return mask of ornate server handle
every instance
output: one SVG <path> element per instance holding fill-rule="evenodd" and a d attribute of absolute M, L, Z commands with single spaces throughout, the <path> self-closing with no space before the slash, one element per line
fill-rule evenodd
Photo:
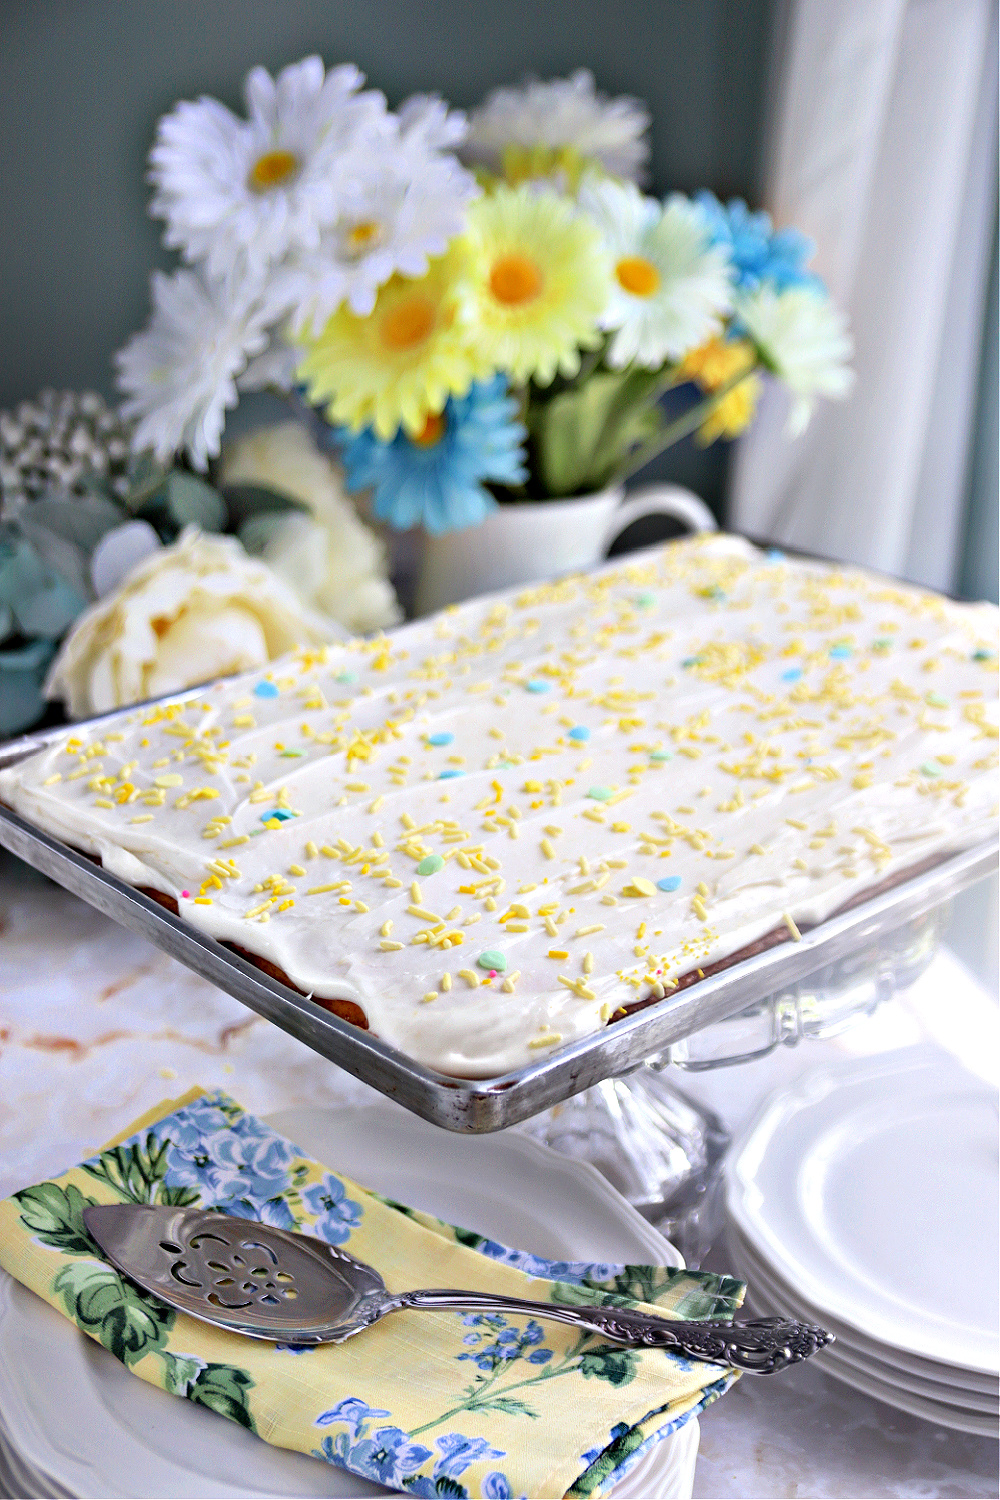
<path fill-rule="evenodd" d="M 463 1309 L 526 1314 L 579 1327 L 627 1345 L 671 1349 L 694 1359 L 733 1367 L 750 1374 L 772 1374 L 805 1359 L 834 1340 L 834 1335 L 821 1328 L 781 1317 L 767 1317 L 736 1324 L 724 1322 L 684 1322 L 655 1317 L 635 1309 L 604 1306 L 574 1306 L 448 1289 L 426 1289 L 392 1296 L 392 1309 Z"/>

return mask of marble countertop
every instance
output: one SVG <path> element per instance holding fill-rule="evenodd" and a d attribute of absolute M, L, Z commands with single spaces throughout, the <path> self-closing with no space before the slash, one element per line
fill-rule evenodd
<path fill-rule="evenodd" d="M 175 1096 L 195 1084 L 224 1087 L 254 1112 L 265 1113 L 298 1104 L 339 1106 L 372 1100 L 373 1092 L 178 964 L 0 850 L 0 1196 L 66 1168 L 165 1096 Z M 695 1497 L 987 1497 L 997 1494 L 997 1443 L 933 1426 L 841 1385 L 811 1364 L 769 1380 L 746 1379 L 703 1415 Z M 885 1005 L 836 1042 L 810 1043 L 743 1067 L 687 1078 L 685 1084 L 737 1130 L 769 1092 L 831 1055 L 877 1051 L 929 1038 L 961 1054 L 978 1071 L 996 1038 L 996 1009 L 945 953 L 911 992 Z M 938 1001 L 943 991 L 950 995 L 947 1022 Z M 707 1264 L 726 1269 L 717 1249 Z"/>

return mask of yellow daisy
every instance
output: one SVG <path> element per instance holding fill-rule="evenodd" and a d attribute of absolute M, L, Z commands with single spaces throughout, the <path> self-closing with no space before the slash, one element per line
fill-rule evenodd
<path fill-rule="evenodd" d="M 565 197 L 525 185 L 516 189 L 500 186 L 470 206 L 467 232 L 474 262 L 465 313 L 474 342 L 493 368 L 506 371 L 515 384 L 533 377 L 541 384 L 549 384 L 558 371 L 571 378 L 579 369 L 581 348 L 595 348 L 602 339 L 597 324 L 608 300 L 609 274 L 597 229 Z"/>
<path fill-rule="evenodd" d="M 675 382 L 694 381 L 706 394 L 719 391 L 743 374 L 744 378 L 734 385 L 714 408 L 696 434 L 697 441 L 705 447 L 720 437 L 731 439 L 740 434 L 753 419 L 761 391 L 759 376 L 750 373 L 756 364 L 756 354 L 752 344 L 743 339 L 725 340 L 713 337 L 697 348 L 690 351 L 679 364 L 675 373 Z"/>
<path fill-rule="evenodd" d="M 401 427 L 412 437 L 424 431 L 429 417 L 441 413 L 450 395 L 465 396 L 473 380 L 493 372 L 489 362 L 473 344 L 457 310 L 459 290 L 467 265 L 465 248 L 456 240 L 443 257 L 431 261 L 428 275 L 417 279 L 394 275 L 380 290 L 370 316 L 358 317 L 345 305 L 335 312 L 319 334 L 301 339 L 304 355 L 297 372 L 314 404 L 325 403 L 330 419 L 356 430 L 371 426 L 381 440 L 390 441 Z"/>

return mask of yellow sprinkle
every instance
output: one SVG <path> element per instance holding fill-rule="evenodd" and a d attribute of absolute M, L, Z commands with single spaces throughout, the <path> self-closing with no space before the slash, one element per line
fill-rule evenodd
<path fill-rule="evenodd" d="M 644 877 L 636 876 L 629 885 L 625 887 L 623 893 L 632 896 L 648 897 L 655 895 L 656 889 L 654 883 Z"/>
<path fill-rule="evenodd" d="M 354 904 L 356 909 L 360 912 L 365 913 L 369 911 L 369 906 L 360 900 L 355 900 Z"/>
<path fill-rule="evenodd" d="M 631 825 L 625 822 L 616 822 L 611 825 L 612 831 L 620 833 L 626 833 L 631 831 Z"/>
<path fill-rule="evenodd" d="M 98 797 L 99 798 L 95 798 L 95 806 L 106 808 L 113 808 L 115 804 L 110 799 Z"/>
<path fill-rule="evenodd" d="M 295 903 L 294 899 L 288 899 L 278 905 L 277 910 L 279 913 L 293 907 Z"/>
<path fill-rule="evenodd" d="M 801 933 L 791 915 L 787 912 L 783 912 L 782 917 L 788 931 L 793 940 L 797 942 L 801 940 Z"/>
<path fill-rule="evenodd" d="M 162 774 L 154 778 L 154 784 L 158 787 L 165 788 L 183 785 L 183 778 L 180 774 L 174 773 L 168 773 Z"/>
<path fill-rule="evenodd" d="M 402 949 L 404 945 L 400 942 L 388 939 L 382 939 L 379 946 L 381 950 L 386 952 L 395 951 Z"/>
<path fill-rule="evenodd" d="M 310 840 L 305 844 L 306 856 L 309 858 L 313 858 L 317 857 L 319 851 L 315 843 Z"/>
<path fill-rule="evenodd" d="M 613 1012 L 614 1008 L 610 1002 L 605 1002 L 602 1006 L 600 1012 L 600 1018 L 602 1022 L 607 1023 L 610 1019 Z"/>
<path fill-rule="evenodd" d="M 411 900 L 418 905 L 422 903 L 422 893 L 420 885 L 417 881 L 413 881 L 410 888 L 411 896 Z"/>
<path fill-rule="evenodd" d="M 593 954 L 588 951 L 584 956 L 582 962 L 583 971 L 588 974 L 592 972 L 594 967 L 594 961 Z"/>
<path fill-rule="evenodd" d="M 574 935 L 576 937 L 581 937 L 591 935 L 600 932 L 604 930 L 604 924 L 592 924 L 578 928 Z"/>
<path fill-rule="evenodd" d="M 438 998 L 438 992 L 433 990 L 424 994 L 422 998 L 422 1003 L 428 1003 Z"/>
<path fill-rule="evenodd" d="M 342 882 L 331 883 L 318 885 L 307 889 L 306 894 L 308 895 L 319 894 L 342 888 Z"/>
<path fill-rule="evenodd" d="M 546 837 L 541 840 L 540 846 L 543 853 L 547 859 L 551 859 L 555 858 L 555 850 L 549 838 Z"/>
<path fill-rule="evenodd" d="M 548 1033 L 550 1034 L 530 1040 L 527 1044 L 530 1049 L 538 1049 L 550 1047 L 555 1045 L 562 1041 L 562 1037 L 560 1033 Z"/>
<path fill-rule="evenodd" d="M 478 988 L 480 979 L 476 972 L 470 969 L 462 969 L 458 971 L 459 977 L 464 978 L 471 988 Z"/>
<path fill-rule="evenodd" d="M 527 932 L 529 928 L 527 923 L 514 921 L 506 923 L 506 930 L 510 932 Z"/>
<path fill-rule="evenodd" d="M 45 787 L 55 784 L 61 781 L 62 777 L 61 773 L 56 773 L 44 780 L 42 784 Z"/>
<path fill-rule="evenodd" d="M 391 919 L 387 919 L 382 925 L 380 932 L 383 937 L 388 937 L 392 931 L 393 927 L 393 923 Z"/>
<path fill-rule="evenodd" d="M 707 920 L 707 911 L 701 897 L 696 895 L 692 900 L 692 907 L 696 916 L 703 922 Z"/>
<path fill-rule="evenodd" d="M 750 846 L 750 853 L 757 855 L 766 855 L 767 851 L 765 848 L 758 843 L 755 843 Z"/>
<path fill-rule="evenodd" d="M 804 822 L 793 818 L 786 818 L 785 820 L 788 825 L 803 831 L 807 830 L 808 825 Z"/>
<path fill-rule="evenodd" d="M 211 898 L 198 896 L 200 897 L 194 898 L 194 904 L 212 904 Z M 286 905 L 294 905 L 294 902 L 287 902 Z M 279 911 L 284 908 L 279 907 Z"/>
<path fill-rule="evenodd" d="M 556 960 L 566 960 L 569 956 L 568 951 L 564 950 L 553 949 L 548 951 L 547 956 L 548 958 Z"/>
<path fill-rule="evenodd" d="M 448 992 L 452 987 L 452 979 L 450 973 L 445 973 L 442 977 L 440 984 L 441 991 Z"/>
<path fill-rule="evenodd" d="M 551 837 L 557 837 L 562 834 L 563 830 L 562 828 L 556 825 L 545 825 L 544 830 L 545 834 Z"/>
<path fill-rule="evenodd" d="M 485 903 L 485 907 L 488 912 L 492 912 L 496 910 L 497 905 L 496 900 L 491 896 L 487 896 Z"/>
<path fill-rule="evenodd" d="M 548 934 L 553 937 L 558 935 L 558 931 L 555 923 L 550 915 L 545 915 L 544 920 L 545 927 Z"/>
<path fill-rule="evenodd" d="M 869 773 L 859 773 L 854 776 L 852 780 L 852 785 L 854 789 L 866 789 L 871 786 L 873 782 L 873 776 Z"/>
<path fill-rule="evenodd" d="M 709 894 L 709 887 L 703 882 L 699 882 L 696 888 L 697 893 L 703 897 L 707 897 Z"/>
<path fill-rule="evenodd" d="M 421 905 L 414 904 L 408 905 L 407 910 L 409 914 L 422 920 L 427 921 L 435 925 L 443 924 L 444 919 Z"/>
<path fill-rule="evenodd" d="M 129 819 L 130 824 L 141 824 L 149 821 L 153 821 L 153 814 L 134 816 Z"/>
<path fill-rule="evenodd" d="M 304 868 L 296 864 L 291 864 L 289 867 L 289 873 L 294 876 L 301 877 L 306 875 L 306 872 Z"/>
<path fill-rule="evenodd" d="M 369 806 L 368 811 L 369 813 L 374 814 L 380 810 L 384 804 L 385 799 L 383 795 L 378 795 Z"/>

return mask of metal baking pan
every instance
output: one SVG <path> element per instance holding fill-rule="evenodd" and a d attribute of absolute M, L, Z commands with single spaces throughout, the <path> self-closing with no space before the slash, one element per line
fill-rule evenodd
<path fill-rule="evenodd" d="M 788 942 L 742 960 L 598 1032 L 557 1049 L 542 1060 L 489 1080 L 464 1080 L 435 1072 L 285 986 L 77 852 L 0 804 L 0 844 L 74 894 L 149 941 L 343 1069 L 432 1123 L 456 1132 L 490 1132 L 515 1124 L 609 1077 L 620 1075 L 702 1028 L 728 1018 L 918 919 L 991 871 L 999 862 L 996 838 L 943 858 L 938 863 L 803 933 L 800 943 Z M 21 760 L 67 732 L 65 726 L 0 745 L 0 769 Z M 74 727 L 95 728 L 113 715 L 102 715 Z M 184 701 L 204 691 L 168 695 L 170 701 Z"/>

